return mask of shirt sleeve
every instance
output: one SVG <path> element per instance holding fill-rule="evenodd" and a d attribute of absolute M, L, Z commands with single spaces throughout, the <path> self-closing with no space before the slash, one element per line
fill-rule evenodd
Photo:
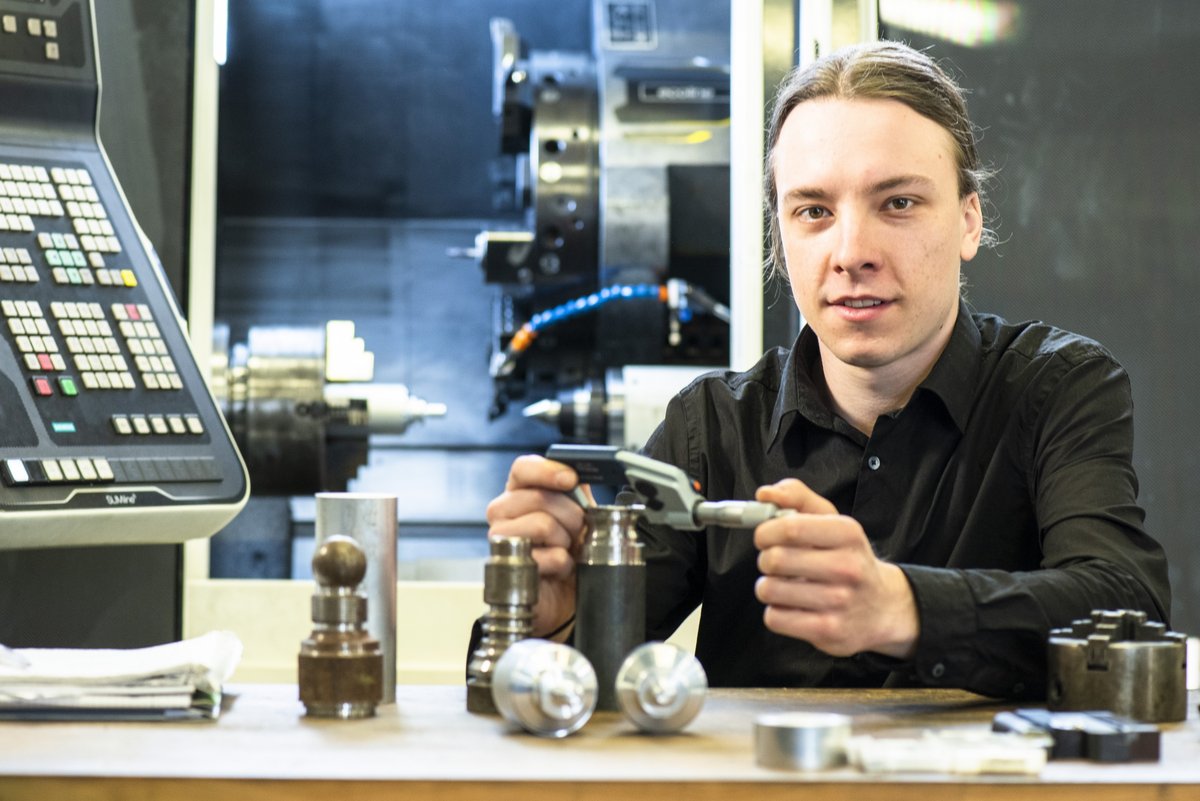
<path fill-rule="evenodd" d="M 1107 355 L 1092 355 L 1033 388 L 1015 416 L 1010 435 L 1019 437 L 1043 555 L 1038 569 L 1022 572 L 901 565 L 916 597 L 921 626 L 916 655 L 908 669 L 921 684 L 959 687 L 994 696 L 1045 697 L 1047 633 L 1097 609 L 1143 610 L 1152 619 L 1167 622 L 1170 599 L 1165 557 L 1161 546 L 1143 530 L 1144 513 L 1136 501 L 1138 488 L 1132 461 L 1133 439 L 1132 399 L 1127 374 Z"/>

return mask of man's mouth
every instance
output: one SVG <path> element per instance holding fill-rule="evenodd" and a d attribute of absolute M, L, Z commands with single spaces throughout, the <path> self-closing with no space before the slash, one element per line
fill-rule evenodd
<path fill-rule="evenodd" d="M 842 302 L 842 305 L 852 308 L 866 308 L 881 305 L 884 301 L 876 299 L 847 299 Z"/>

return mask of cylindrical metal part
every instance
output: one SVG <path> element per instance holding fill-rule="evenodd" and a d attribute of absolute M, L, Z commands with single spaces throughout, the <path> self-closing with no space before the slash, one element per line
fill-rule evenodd
<path fill-rule="evenodd" d="M 532 542 L 524 537 L 490 539 L 490 555 L 484 567 L 484 601 L 490 606 L 482 621 L 482 637 L 468 664 L 467 687 L 467 708 L 470 713 L 498 714 L 493 698 L 492 685 L 496 662 L 511 645 L 530 636 L 532 632 L 533 609 L 538 599 L 538 581 L 537 566 L 532 557 Z"/>
<path fill-rule="evenodd" d="M 301 699 L 309 716 L 348 719 L 373 717 L 382 696 L 383 661 L 378 642 L 364 631 L 313 631 L 312 636 L 302 642 L 298 662 L 298 680 Z"/>
<path fill-rule="evenodd" d="M 777 713 L 762 715 L 755 719 L 754 732 L 756 763 L 762 767 L 791 770 L 820 770 L 843 764 L 846 760 L 846 746 L 851 730 L 851 719 L 845 715 L 830 713 L 798 713 Z"/>
<path fill-rule="evenodd" d="M 618 708 L 615 685 L 617 673 L 628 654 L 645 640 L 645 611 L 646 577 L 641 544 L 637 542 L 636 523 L 642 507 L 634 506 L 595 506 L 585 510 L 588 527 L 580 563 L 577 567 L 576 622 L 574 632 L 575 645 L 591 663 L 596 672 L 599 689 L 598 709 L 615 712 Z"/>
<path fill-rule="evenodd" d="M 1048 652 L 1048 708 L 1052 710 L 1106 710 L 1118 715 L 1149 723 L 1183 721 L 1187 716 L 1186 655 L 1186 635 L 1168 631 L 1162 623 L 1147 621 L 1145 613 L 1128 610 L 1105 611 L 1097 610 L 1088 618 L 1075 621 L 1070 628 L 1055 629 L 1050 632 Z"/>
<path fill-rule="evenodd" d="M 363 627 L 368 615 L 367 599 L 356 591 L 367 570 L 367 561 L 362 548 L 356 541 L 346 536 L 331 535 L 317 548 L 313 560 L 313 571 L 318 587 L 312 599 L 313 632 L 302 642 L 298 660 L 299 696 L 310 716 L 348 719 L 374 716 L 383 691 L 383 661 L 378 642 Z"/>
<path fill-rule="evenodd" d="M 383 703 L 393 703 L 395 699 L 396 663 L 397 498 L 391 494 L 322 492 L 316 494 L 315 539 L 318 547 L 330 536 L 339 534 L 351 537 L 361 546 L 367 556 L 367 571 L 362 586 L 370 607 L 366 630 L 379 642 L 383 660 Z"/>
<path fill-rule="evenodd" d="M 708 686 L 705 671 L 697 658 L 676 645 L 662 642 L 652 642 L 636 647 L 623 662 L 616 677 L 615 690 L 620 709 L 639 729 L 651 733 L 671 733 L 681 731 L 696 717 L 703 705 Z"/>
<path fill-rule="evenodd" d="M 496 663 L 492 688 L 496 707 L 505 719 L 538 736 L 560 738 L 575 732 L 589 720 L 596 707 L 597 691 L 597 678 L 592 666 L 580 652 L 569 646 L 540 639 L 525 639 L 509 647 Z"/>

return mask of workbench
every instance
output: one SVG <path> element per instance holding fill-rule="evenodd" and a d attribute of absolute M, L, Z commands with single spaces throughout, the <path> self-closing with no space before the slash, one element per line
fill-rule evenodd
<path fill-rule="evenodd" d="M 984 729 L 1006 705 L 956 690 L 711 690 L 701 714 L 680 735 L 643 735 L 617 713 L 597 713 L 579 733 L 561 740 L 542 739 L 511 729 L 502 719 L 466 713 L 464 686 L 400 686 L 395 704 L 381 706 L 376 717 L 355 722 L 304 718 L 295 685 L 245 685 L 231 686 L 224 713 L 214 722 L 0 722 L 0 801 L 23 799 L 312 799 L 349 798 L 358 801 L 422 798 L 512 801 L 543 798 L 615 801 L 637 797 L 698 801 L 751 799 L 905 801 L 1022 799 L 1163 801 L 1200 798 L 1200 725 L 1193 696 L 1187 722 L 1163 725 L 1162 758 L 1158 763 L 1099 764 L 1077 760 L 1049 762 L 1039 777 L 865 774 L 848 767 L 809 773 L 769 770 L 754 764 L 752 722 L 759 713 L 781 711 L 838 711 L 854 716 L 854 734 L 941 728 Z"/>

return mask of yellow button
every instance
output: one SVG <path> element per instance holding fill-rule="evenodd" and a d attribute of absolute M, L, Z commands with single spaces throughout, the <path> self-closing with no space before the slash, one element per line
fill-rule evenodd
<path fill-rule="evenodd" d="M 127 269 L 121 271 L 121 277 L 125 286 L 130 287 L 137 287 L 137 280 L 133 271 Z"/>

